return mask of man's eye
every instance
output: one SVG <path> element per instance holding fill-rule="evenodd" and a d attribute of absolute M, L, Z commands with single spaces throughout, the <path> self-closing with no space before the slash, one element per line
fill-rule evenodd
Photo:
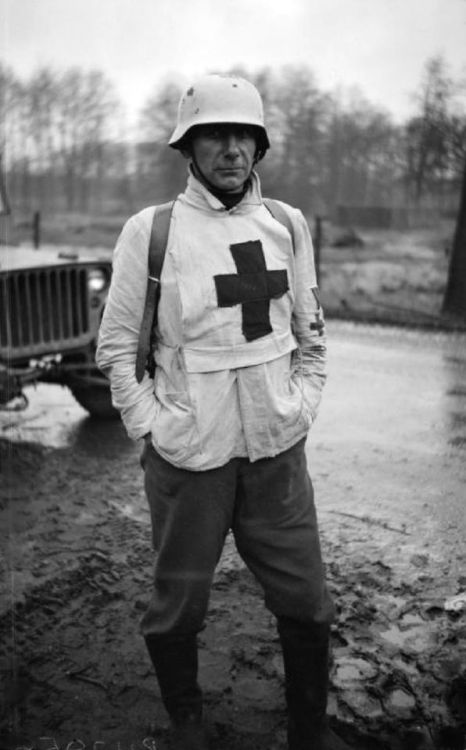
<path fill-rule="evenodd" d="M 212 139 L 221 139 L 222 137 L 222 133 L 220 129 L 216 128 L 212 128 L 207 131 L 207 137 L 211 138 Z"/>
<path fill-rule="evenodd" d="M 232 133 L 236 138 L 240 140 L 244 140 L 248 138 L 250 136 L 250 132 L 248 128 L 244 128 L 238 127 L 233 130 Z"/>

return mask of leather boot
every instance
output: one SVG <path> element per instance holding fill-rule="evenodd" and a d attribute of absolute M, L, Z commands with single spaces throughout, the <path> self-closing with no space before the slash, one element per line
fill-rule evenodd
<path fill-rule="evenodd" d="M 349 746 L 332 731 L 328 725 L 326 714 L 328 689 L 328 667 L 330 627 L 326 624 L 315 624 L 303 623 L 287 618 L 278 618 L 278 631 L 283 653 L 285 677 L 285 690 L 288 712 L 288 750 L 350 750 Z"/>
<path fill-rule="evenodd" d="M 164 705 L 170 717 L 173 731 L 173 750 L 209 750 L 206 731 L 202 721 L 202 693 L 197 681 L 198 664 L 197 645 L 197 638 L 195 634 L 186 636 L 158 636 L 150 635 L 145 637 L 146 645 L 154 667 Z"/>

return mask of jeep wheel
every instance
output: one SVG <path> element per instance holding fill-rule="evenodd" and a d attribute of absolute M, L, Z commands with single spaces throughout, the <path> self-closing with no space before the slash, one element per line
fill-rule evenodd
<path fill-rule="evenodd" d="M 74 397 L 82 407 L 88 411 L 91 416 L 108 419 L 119 418 L 119 413 L 112 404 L 109 383 L 104 381 L 100 384 L 82 382 L 82 383 L 77 382 L 77 379 L 73 379 L 68 385 Z"/>

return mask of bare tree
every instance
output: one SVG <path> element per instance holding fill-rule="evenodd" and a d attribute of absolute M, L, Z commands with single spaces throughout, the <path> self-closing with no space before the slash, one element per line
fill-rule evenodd
<path fill-rule="evenodd" d="M 308 66 L 288 66 L 273 70 L 269 66 L 252 73 L 239 66 L 231 71 L 254 81 L 262 93 L 272 148 L 259 167 L 265 194 L 279 196 L 302 209 L 305 213 L 332 212 L 338 202 L 390 205 L 403 173 L 417 196 L 443 182 L 452 194 L 461 178 L 460 168 L 466 156 L 466 116 L 454 99 L 459 87 L 451 80 L 440 57 L 427 63 L 419 98 L 420 114 L 409 123 L 404 138 L 387 113 L 375 107 L 360 94 L 342 97 L 322 91 Z M 141 111 L 139 144 L 131 144 L 116 137 L 121 109 L 112 84 L 101 72 L 72 68 L 61 72 L 40 68 L 25 82 L 18 80 L 12 71 L 0 63 L 0 144 L 3 150 L 11 197 L 29 211 L 33 206 L 87 210 L 92 206 L 102 211 L 108 198 L 114 206 L 121 199 L 135 205 L 166 200 L 177 194 L 184 184 L 185 164 L 167 145 L 176 117 L 180 88 L 176 81 L 167 81 L 155 90 Z"/>
<path fill-rule="evenodd" d="M 17 81 L 12 70 L 0 62 L 0 152 L 4 155 L 6 148 L 8 127 L 11 123 L 11 115 L 13 107 L 14 97 L 14 90 L 17 85 Z"/>
<path fill-rule="evenodd" d="M 399 130 L 394 126 L 388 114 L 372 106 L 360 93 L 352 91 L 348 102 L 343 103 L 338 96 L 328 94 L 320 89 L 311 70 L 305 66 L 287 66 L 277 71 L 267 67 L 253 74 L 238 66 L 231 71 L 249 78 L 257 85 L 263 95 L 267 125 L 272 146 L 266 160 L 259 165 L 265 192 L 279 196 L 298 206 L 307 214 L 324 212 L 332 213 L 339 200 L 366 202 L 390 200 L 393 184 L 400 176 L 400 163 Z"/>
<path fill-rule="evenodd" d="M 279 72 L 269 104 L 271 137 L 276 149 L 276 155 L 271 155 L 270 166 L 273 170 L 276 187 L 285 200 L 300 207 L 307 214 L 315 212 L 317 204 L 320 199 L 325 160 L 325 141 L 331 110 L 331 101 L 329 96 L 320 90 L 311 71 L 307 67 L 287 66 Z"/>
<path fill-rule="evenodd" d="M 422 85 L 416 97 L 419 105 L 419 114 L 408 122 L 406 129 L 406 179 L 414 187 L 414 199 L 419 202 L 427 189 L 434 190 L 458 167 L 457 155 L 458 149 L 458 134 L 463 134 L 465 121 L 464 111 L 455 111 L 455 98 L 461 90 L 461 85 L 450 77 L 444 60 L 440 55 L 428 60 L 425 67 Z"/>
<path fill-rule="evenodd" d="M 30 193 L 30 161 L 26 146 L 28 133 L 26 107 L 26 99 L 24 87 L 11 69 L 0 63 L 0 140 L 5 172 L 8 178 L 10 199 L 13 204 L 18 203 L 23 204 L 28 202 Z"/>
<path fill-rule="evenodd" d="M 103 153 L 104 145 L 110 134 L 110 123 L 120 107 L 112 83 L 99 71 L 85 72 L 78 68 L 67 69 L 60 78 L 58 84 L 57 112 L 58 150 L 64 181 L 64 188 L 68 210 L 80 209 L 85 210 L 89 207 L 90 193 L 88 189 L 91 179 L 98 180 L 101 176 L 103 165 Z"/>
<path fill-rule="evenodd" d="M 352 96 L 350 102 L 345 105 L 335 99 L 331 122 L 327 132 L 326 145 L 326 164 L 327 174 L 323 186 L 327 203 L 332 210 L 339 203 L 350 203 L 362 205 L 386 205 L 391 203 L 393 192 L 401 172 L 400 163 L 399 130 L 393 123 L 388 113 L 376 108 L 358 93 Z"/>
<path fill-rule="evenodd" d="M 25 113 L 28 126 L 28 134 L 27 143 L 31 159 L 30 168 L 35 177 L 36 183 L 36 197 L 37 207 L 44 208 L 53 203 L 56 172 L 54 168 L 56 145 L 57 79 L 57 75 L 49 68 L 42 68 L 32 75 L 25 87 Z"/>
<path fill-rule="evenodd" d="M 178 154 L 168 147 L 168 142 L 176 121 L 178 103 L 181 93 L 181 88 L 175 83 L 170 81 L 156 89 L 144 106 L 141 112 L 140 123 L 143 139 L 137 146 L 137 181 L 139 188 L 140 202 L 148 202 L 164 201 L 174 197 L 182 188 L 185 179 L 186 167 Z"/>
<path fill-rule="evenodd" d="M 24 210 L 48 207 L 59 208 L 64 193 L 68 209 L 87 209 L 93 195 L 100 195 L 105 167 L 105 147 L 112 135 L 112 126 L 116 119 L 120 106 L 111 83 L 100 71 L 84 71 L 76 67 L 59 73 L 49 68 L 38 68 L 26 82 L 21 82 L 4 66 L 0 66 L 0 113 L 3 126 L 0 132 L 8 174 L 12 188 L 10 192 Z"/>
<path fill-rule="evenodd" d="M 449 268 L 447 284 L 443 305 L 443 311 L 460 317 L 466 321 L 466 159 L 464 165 L 463 178 L 460 203 Z"/>
<path fill-rule="evenodd" d="M 166 144 L 174 126 L 176 119 L 178 103 L 181 93 L 181 89 L 175 82 L 169 81 L 161 87 L 158 87 L 146 102 L 141 112 L 140 121 L 140 129 L 145 140 L 151 140 L 162 144 Z"/>
<path fill-rule="evenodd" d="M 466 115 L 453 114 L 450 120 L 449 135 L 449 148 L 451 163 L 451 170 L 454 177 L 457 177 L 459 182 L 461 182 L 462 172 L 462 167 L 466 159 Z"/>

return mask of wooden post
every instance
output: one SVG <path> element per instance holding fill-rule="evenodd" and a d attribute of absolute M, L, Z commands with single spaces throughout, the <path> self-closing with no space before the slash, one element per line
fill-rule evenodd
<path fill-rule="evenodd" d="M 35 249 L 38 249 L 40 246 L 40 240 L 41 218 L 40 211 L 35 211 L 33 217 L 33 244 Z"/>

